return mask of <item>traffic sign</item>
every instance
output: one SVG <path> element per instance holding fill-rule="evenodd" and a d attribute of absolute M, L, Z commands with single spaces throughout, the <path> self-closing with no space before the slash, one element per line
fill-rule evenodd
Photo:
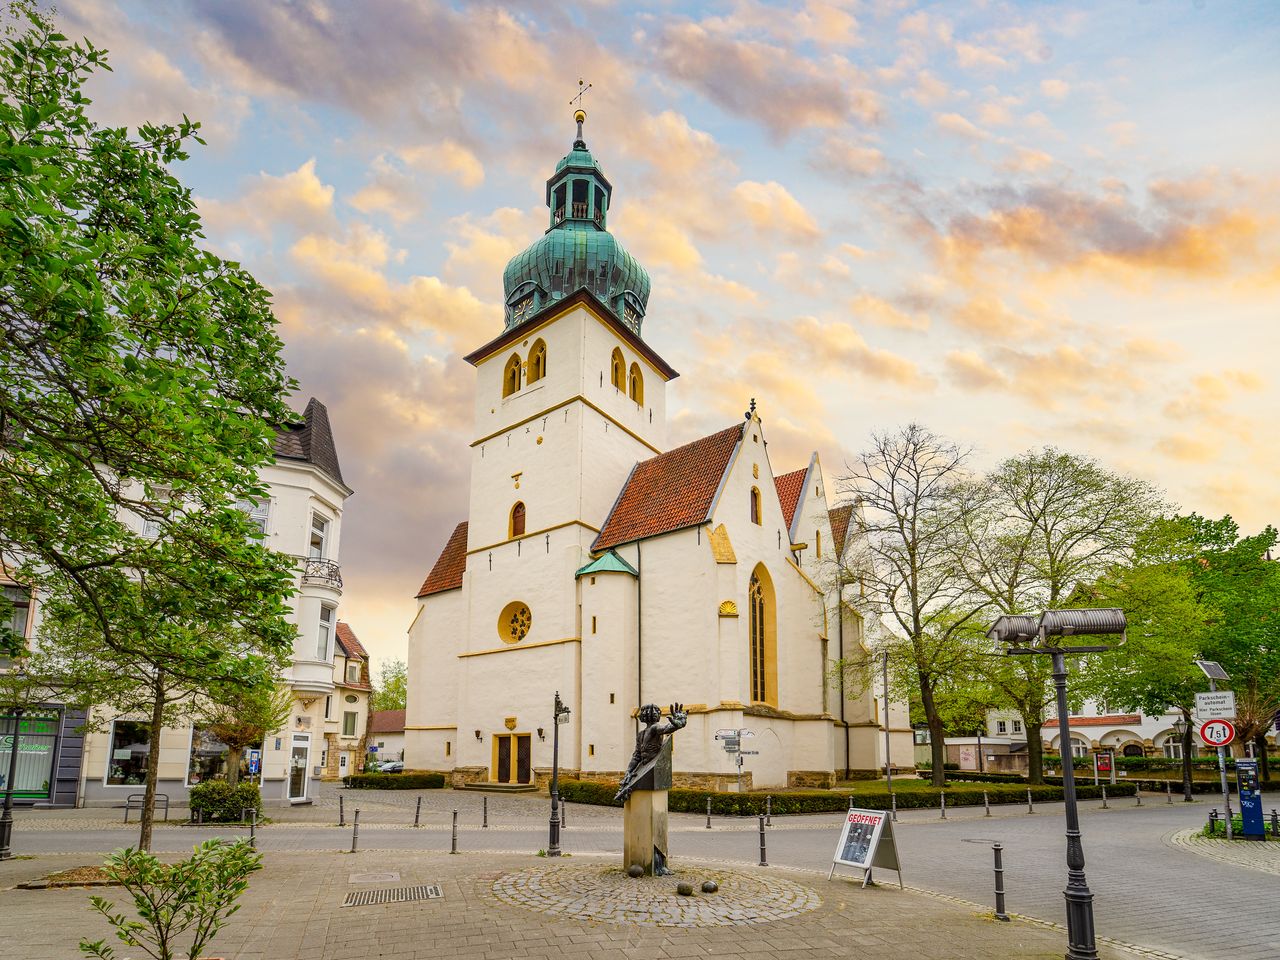
<path fill-rule="evenodd" d="M 1228 745 L 1235 739 L 1236 729 L 1230 721 L 1225 719 L 1212 719 L 1202 724 L 1199 731 L 1201 738 L 1206 745 L 1214 747 L 1224 747 Z"/>
<path fill-rule="evenodd" d="M 1195 694 L 1195 713 L 1201 720 L 1220 719 L 1234 719 L 1236 715 L 1236 706 L 1235 695 L 1234 691 L 1227 691 L 1199 692 Z"/>

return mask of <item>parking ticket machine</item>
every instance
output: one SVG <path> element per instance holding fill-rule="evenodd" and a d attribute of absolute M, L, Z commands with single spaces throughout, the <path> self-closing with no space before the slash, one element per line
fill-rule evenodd
<path fill-rule="evenodd" d="M 1242 835 L 1249 840 L 1265 840 L 1263 812 L 1263 802 L 1259 788 L 1258 767 L 1257 759 L 1241 759 L 1235 760 L 1237 785 L 1242 817 Z"/>

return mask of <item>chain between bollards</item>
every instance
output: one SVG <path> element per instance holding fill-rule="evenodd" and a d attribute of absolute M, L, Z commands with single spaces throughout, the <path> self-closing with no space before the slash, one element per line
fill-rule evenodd
<path fill-rule="evenodd" d="M 1034 814 L 1032 791 L 1029 786 L 1027 789 L 1027 796 L 1028 814 Z"/>
<path fill-rule="evenodd" d="M 712 814 L 712 802 L 710 797 L 708 796 L 706 803 L 706 829 L 712 829 L 712 824 L 711 820 Z"/>
<path fill-rule="evenodd" d="M 420 828 L 420 816 L 422 801 L 422 797 L 418 795 L 416 803 L 415 814 L 413 825 L 414 828 Z"/>
<path fill-rule="evenodd" d="M 765 826 L 771 826 L 771 795 L 766 795 L 766 803 Z"/>
<path fill-rule="evenodd" d="M 451 854 L 458 854 L 458 812 L 455 808 L 452 812 L 452 821 Z"/>
<path fill-rule="evenodd" d="M 947 819 L 946 808 L 946 799 L 944 791 L 940 791 L 940 819 Z"/>
<path fill-rule="evenodd" d="M 344 809 L 344 798 L 341 794 L 339 797 L 339 821 L 338 826 L 341 827 L 345 826 Z"/>
<path fill-rule="evenodd" d="M 988 791 L 984 789 L 983 792 L 984 816 L 991 817 L 991 813 L 988 794 Z"/>
<path fill-rule="evenodd" d="M 760 853 L 759 866 L 768 866 L 766 851 L 766 843 L 765 820 L 764 815 L 759 815 L 759 843 Z"/>
<path fill-rule="evenodd" d="M 482 798 L 482 828 L 488 828 L 489 825 L 487 811 L 487 796 Z"/>
<path fill-rule="evenodd" d="M 353 854 L 357 852 L 358 842 L 358 825 L 360 812 L 357 807 L 354 812 L 353 825 L 353 831 L 351 851 Z"/>
<path fill-rule="evenodd" d="M 1004 871 L 1002 860 L 1002 844 L 994 841 L 993 845 L 996 909 L 995 918 L 1000 921 L 1009 922 L 1010 918 L 1006 910 L 1005 902 Z"/>

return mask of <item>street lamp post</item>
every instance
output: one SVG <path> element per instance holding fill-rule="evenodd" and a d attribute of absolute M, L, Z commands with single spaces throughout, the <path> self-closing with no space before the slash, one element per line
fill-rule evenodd
<path fill-rule="evenodd" d="M 1182 716 L 1173 724 L 1176 737 L 1179 741 L 1182 758 L 1181 766 L 1184 798 L 1184 802 L 1193 802 L 1191 764 L 1192 725 Z"/>
<path fill-rule="evenodd" d="M 12 812 L 19 748 L 21 718 L 24 712 L 22 706 L 16 706 L 12 712 L 13 731 L 11 739 L 9 763 L 5 785 L 5 796 L 2 813 L 0 813 L 0 862 L 9 859 L 13 856 L 11 849 L 11 838 L 13 822 Z"/>
<path fill-rule="evenodd" d="M 561 857 L 560 838 L 561 823 L 559 808 L 558 777 L 558 740 L 559 726 L 567 720 L 571 710 L 562 702 L 557 690 L 554 698 L 553 721 L 553 765 L 550 789 L 551 805 L 551 812 L 549 830 L 549 842 L 547 852 L 548 857 Z"/>
<path fill-rule="evenodd" d="M 892 782 L 892 770 L 890 745 L 889 702 L 888 667 L 889 654 L 885 649 L 882 660 L 882 680 L 884 696 L 884 730 L 885 766 L 888 791 L 891 795 L 893 791 Z"/>
<path fill-rule="evenodd" d="M 1025 615 L 1008 615 L 1000 617 L 987 633 L 1003 654 L 1049 655 L 1052 659 L 1052 674 L 1055 686 L 1060 741 L 1063 745 L 1063 784 L 1066 826 L 1068 881 L 1064 894 L 1066 902 L 1068 945 L 1066 960 L 1098 960 L 1093 910 L 1093 896 L 1087 884 L 1074 778 L 1074 765 L 1067 753 L 1071 743 L 1067 688 L 1066 655 L 1108 651 L 1111 646 L 1061 646 L 1061 637 L 1120 634 L 1123 638 L 1126 620 L 1123 610 L 1109 608 L 1043 612 L 1039 618 Z"/>

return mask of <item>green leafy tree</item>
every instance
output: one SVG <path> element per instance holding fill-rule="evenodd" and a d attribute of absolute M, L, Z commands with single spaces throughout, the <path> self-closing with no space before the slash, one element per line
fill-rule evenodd
<path fill-rule="evenodd" d="M 205 956 L 206 947 L 241 905 L 237 902 L 247 888 L 249 875 L 261 869 L 262 855 L 251 848 L 248 842 L 211 839 L 197 846 L 191 858 L 167 865 L 147 852 L 128 848 L 110 854 L 104 871 L 131 896 L 137 919 L 131 919 L 103 896 L 89 898 L 94 910 L 107 920 L 119 941 L 127 946 L 141 949 L 154 960 L 197 960 Z M 113 960 L 117 952 L 104 941 L 81 940 L 80 949 L 84 956 Z"/>
<path fill-rule="evenodd" d="M 380 670 L 379 677 L 374 686 L 370 701 L 370 708 L 374 711 L 396 710 L 405 709 L 407 700 L 407 685 L 408 677 L 406 663 L 402 660 L 397 659 L 384 662 Z"/>
<path fill-rule="evenodd" d="M 262 743 L 267 735 L 284 728 L 288 723 L 294 708 L 294 696 L 288 687 L 265 683 L 254 686 L 224 686 L 211 691 L 212 704 L 198 715 L 198 723 L 228 747 L 227 768 L 227 781 L 231 786 L 239 782 L 241 762 L 245 750 Z"/>
<path fill-rule="evenodd" d="M 1156 491 L 1144 482 L 1108 471 L 1091 459 L 1047 447 L 1005 460 L 980 481 L 968 485 L 964 495 L 971 506 L 959 512 L 965 526 L 959 571 L 971 589 L 987 601 L 990 614 L 1031 613 L 1067 606 L 1076 586 L 1094 581 L 1114 565 L 1128 562 L 1139 536 L 1161 507 Z M 1016 711 L 1023 721 L 1028 743 L 1029 778 L 1034 784 L 1043 780 L 1042 729 L 1046 711 L 1053 704 L 1055 695 L 1047 656 L 990 657 L 984 670 L 984 682 L 994 691 L 999 704 Z"/>

